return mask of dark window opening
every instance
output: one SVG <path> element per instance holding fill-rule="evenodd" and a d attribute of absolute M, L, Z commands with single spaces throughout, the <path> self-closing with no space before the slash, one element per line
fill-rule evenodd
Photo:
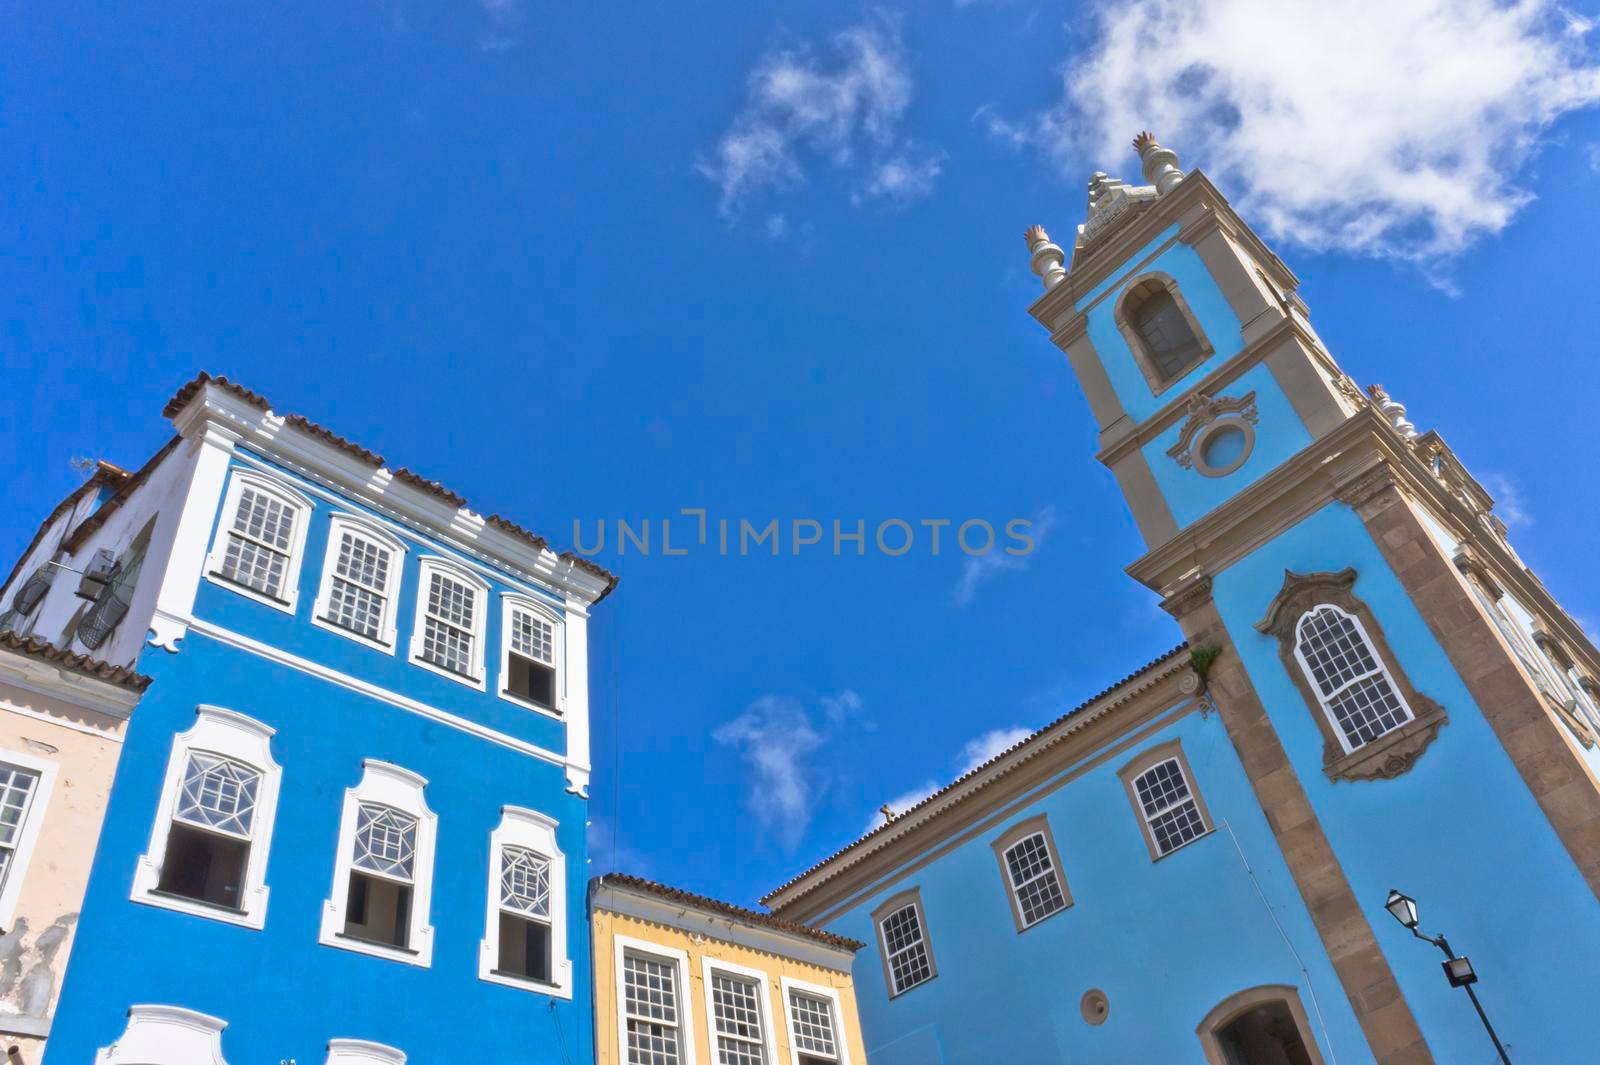
<path fill-rule="evenodd" d="M 245 870 L 249 853 L 249 842 L 179 823 L 172 823 L 157 888 L 160 892 L 230 909 L 240 910 Z"/>
<path fill-rule="evenodd" d="M 552 667 L 510 652 L 507 689 L 510 694 L 543 707 L 555 709 L 555 671 Z"/>
<path fill-rule="evenodd" d="M 1216 1037 L 1227 1065 L 1313 1065 L 1295 1018 L 1284 1001 L 1276 1000 L 1252 1008 L 1217 1031 Z"/>
<path fill-rule="evenodd" d="M 343 935 L 370 942 L 403 948 L 409 948 L 410 914 L 413 886 L 351 870 Z"/>
<path fill-rule="evenodd" d="M 499 917 L 499 941 L 498 972 L 546 983 L 552 982 L 551 967 L 551 937 L 549 925 L 502 911 Z"/>
<path fill-rule="evenodd" d="M 1132 312 L 1132 321 L 1154 368 L 1164 381 L 1173 379 L 1203 356 L 1203 346 L 1172 294 L 1162 287 L 1141 295 Z"/>
<path fill-rule="evenodd" d="M 837 1065 L 833 1059 L 826 1059 L 802 1054 L 799 1057 L 799 1065 Z"/>

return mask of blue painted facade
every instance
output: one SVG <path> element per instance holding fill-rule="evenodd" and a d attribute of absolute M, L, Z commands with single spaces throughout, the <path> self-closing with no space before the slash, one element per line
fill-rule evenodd
<path fill-rule="evenodd" d="M 190 625 L 173 652 L 146 646 L 138 666 L 155 678 L 128 731 L 90 880 L 72 965 L 65 980 L 46 1063 L 86 1062 L 123 1036 L 130 1005 L 172 1005 L 226 1021 L 221 1050 L 228 1062 L 325 1062 L 330 1039 L 364 1039 L 403 1051 L 412 1063 L 506 1060 L 567 1065 L 593 1059 L 589 942 L 584 902 L 586 798 L 568 781 L 568 720 L 530 710 L 499 696 L 502 591 L 538 598 L 560 618 L 569 608 L 562 593 L 468 556 L 410 523 L 392 520 L 240 447 L 228 465 L 272 476 L 313 500 L 292 616 L 205 576 L 198 580 Z M 273 728 L 271 756 L 283 769 L 265 874 L 269 895 L 260 929 L 130 900 L 136 869 L 149 848 L 175 736 L 194 726 L 199 706 L 214 704 Z M 356 787 L 370 758 L 425 777 L 424 801 L 438 819 L 430 907 L 433 951 L 424 966 L 319 943 L 324 907 L 332 892 L 346 790 Z M 507 805 L 529 809 L 556 821 L 555 840 L 564 860 L 565 946 L 572 977 L 563 992 L 480 979 L 480 942 L 496 934 L 488 925 L 491 876 L 499 884 L 490 841 Z M 311 623 L 334 513 L 365 515 L 403 541 L 394 652 L 388 653 Z M 458 560 L 488 583 L 483 691 L 409 662 L 423 556 Z M 584 696 L 568 699 L 568 713 L 587 713 L 586 676 L 561 679 Z M 224 494 L 214 494 L 208 551 L 222 521 Z"/>
<path fill-rule="evenodd" d="M 1392 887 L 1422 900 L 1423 930 L 1444 931 L 1482 976 L 1477 991 L 1516 1062 L 1600 1062 L 1600 1035 L 1586 1006 L 1600 959 L 1600 906 L 1583 870 L 1594 843 L 1557 829 L 1555 815 L 1592 801 L 1600 759 L 1600 656 L 1536 583 L 1488 590 L 1457 552 L 1465 537 L 1509 574 L 1523 571 L 1484 495 L 1440 441 L 1422 439 L 1379 389 L 1369 401 L 1331 365 L 1282 264 L 1254 243 L 1207 181 L 1153 189 L 1114 225 L 1142 226 L 1149 237 L 1109 264 L 1080 246 L 1075 264 L 1096 271 L 1092 283 L 1050 273 L 1063 256 L 1042 231 L 1029 231 L 1035 266 L 1048 292 L 1033 309 L 1082 373 L 1107 449 L 1153 550 L 1130 570 L 1161 594 L 1192 644 L 1228 655 L 1226 688 L 1149 705 L 1161 660 L 1117 688 L 1119 702 L 1086 705 L 1006 755 L 768 896 L 778 913 L 865 941 L 854 975 L 872 1065 L 1205 1061 L 1215 1065 L 1490 1062 L 1498 1057 L 1466 996 L 1443 979 L 1440 954 L 1398 925 L 1383 906 Z M 1284 649 L 1305 650 L 1302 621 L 1331 598 L 1293 607 L 1290 630 L 1257 630 L 1296 575 L 1355 574 L 1351 594 L 1383 642 L 1369 645 L 1395 691 L 1407 677 L 1417 704 L 1391 731 L 1352 742 Z M 1209 833 L 1157 858 L 1118 768 L 1175 742 L 1210 815 Z M 1175 286 L 1212 353 L 1155 388 L 1116 312 L 1123 294 L 1156 276 Z M 1026 927 L 1013 911 L 1012 886 L 998 858 L 1011 827 L 1040 818 L 1050 827 L 1071 906 Z M 1254 398 L 1247 449 L 1238 468 L 1215 476 L 1186 465 L 1175 445 Z M 917 898 L 934 973 L 908 989 L 891 970 L 885 917 Z M 1496 680 L 1508 699 L 1529 697 L 1541 738 L 1509 740 L 1474 697 L 1488 668 L 1515 664 Z M 1411 490 L 1383 497 L 1422 538 L 1374 540 L 1369 488 L 1403 467 Z M 1482 655 L 1464 678 L 1438 635 L 1479 609 Z M 1104 995 L 1110 1013 L 1092 1018 L 1079 1002 L 1091 989 Z M 1407 591 L 1428 578 L 1439 618 Z M 1570 784 L 1554 798 L 1529 784 L 1542 775 Z M 1397 573 L 1436 550 L 1429 578 Z M 1297 1029 L 1280 1048 L 1261 1039 L 1270 1026 Z M 1262 1001 L 1304 1009 L 1267 1023 Z M 1368 743 L 1389 761 L 1352 761 Z M 1085 716 L 1077 748 L 1061 736 Z"/>

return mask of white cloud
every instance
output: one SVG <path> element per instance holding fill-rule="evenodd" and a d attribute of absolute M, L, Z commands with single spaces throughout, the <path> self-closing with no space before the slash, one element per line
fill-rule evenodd
<path fill-rule="evenodd" d="M 701 159 L 696 169 L 719 186 L 723 216 L 734 219 L 748 200 L 764 192 L 785 190 L 805 182 L 807 164 L 817 157 L 856 172 L 864 167 L 869 176 L 862 184 L 866 196 L 905 199 L 928 194 L 939 172 L 939 156 L 912 159 L 898 129 L 912 97 L 912 80 L 898 33 L 892 24 L 878 19 L 835 34 L 821 54 L 809 47 L 779 50 L 762 58 L 750 75 L 747 101 L 708 159 Z"/>
<path fill-rule="evenodd" d="M 1477 479 L 1495 500 L 1493 512 L 1510 529 L 1531 526 L 1535 520 L 1529 510 L 1518 486 L 1506 476 L 1498 473 L 1487 473 Z"/>
<path fill-rule="evenodd" d="M 960 754 L 960 767 L 955 774 L 955 779 L 965 775 L 1031 735 L 1033 730 L 1019 726 L 990 730 L 964 745 Z M 886 804 L 893 816 L 899 816 L 948 784 L 931 780 L 889 800 Z M 867 823 L 864 832 L 869 832 L 885 824 L 885 816 L 880 808 Z"/>
<path fill-rule="evenodd" d="M 993 549 L 982 555 L 971 555 L 963 558 L 953 595 L 956 606 L 964 608 L 972 603 L 980 589 L 1003 573 L 1024 571 L 1031 562 L 1032 553 L 1046 538 L 1053 528 L 1055 517 L 1053 508 L 1044 507 L 1032 518 L 1028 533 L 1032 541 L 1032 547 L 1027 554 L 1013 555 L 1005 551 L 1016 542 L 998 536 Z"/>
<path fill-rule="evenodd" d="M 798 844 L 810 822 L 817 776 L 811 758 L 825 742 L 825 731 L 861 709 L 862 699 L 853 691 L 820 697 L 814 712 L 793 697 L 769 694 L 755 701 L 741 714 L 712 732 L 714 741 L 736 748 L 752 772 L 745 800 L 762 826 L 775 835 L 787 850 Z"/>
<path fill-rule="evenodd" d="M 979 120 L 1003 140 L 1025 139 L 1046 149 L 1078 179 L 1097 166 L 1139 180 L 1129 141 L 1139 129 L 1152 129 L 1191 166 L 1199 165 L 1237 197 L 1242 212 L 1271 236 L 1307 246 L 1432 263 L 1504 228 L 1532 195 L 1515 182 L 1546 129 L 1563 114 L 1600 100 L 1600 68 L 1586 38 L 1591 27 L 1548 0 L 1356 0 L 1332 5 L 1316 0 L 1285 0 L 1267 12 L 1253 0 L 1128 0 L 1100 6 L 1092 45 L 1065 65 L 1061 105 L 1019 126 L 980 111 Z"/>

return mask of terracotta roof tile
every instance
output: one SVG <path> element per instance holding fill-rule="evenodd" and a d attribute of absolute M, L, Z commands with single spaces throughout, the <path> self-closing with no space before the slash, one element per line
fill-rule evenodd
<path fill-rule="evenodd" d="M 438 482 L 426 478 L 406 468 L 399 468 L 392 473 L 396 479 L 437 497 L 458 508 L 466 505 L 466 499 Z"/>
<path fill-rule="evenodd" d="M 1027 746 L 1137 678 L 1188 649 L 1188 642 L 1184 641 L 1125 677 L 1083 701 L 1075 707 L 987 761 L 970 770 L 909 808 L 795 876 L 763 896 L 764 903 L 897 824 L 907 816 L 937 801 L 961 785 L 1019 749 Z"/>
<path fill-rule="evenodd" d="M 548 546 L 547 541 L 542 537 L 520 526 L 508 519 L 498 515 L 491 515 L 486 518 L 486 524 L 541 550 Z"/>
<path fill-rule="evenodd" d="M 596 604 L 602 600 L 614 590 L 619 581 L 618 577 L 599 565 L 571 551 L 564 551 L 558 556 L 563 560 L 599 579 L 607 581 L 607 586 L 595 600 Z"/>
<path fill-rule="evenodd" d="M 301 415 L 291 414 L 284 417 L 286 422 L 322 440 L 331 446 L 350 455 L 360 461 L 375 467 L 381 467 L 385 464 L 383 457 L 374 452 L 339 435 L 328 429 L 313 422 Z"/>
<path fill-rule="evenodd" d="M 45 640 L 30 636 L 22 636 L 8 629 L 0 631 L 0 646 L 27 656 L 82 675 L 105 681 L 135 692 L 143 692 L 153 680 L 127 667 L 114 665 L 57 647 Z"/>
<path fill-rule="evenodd" d="M 170 419 L 182 411 L 206 383 L 213 383 L 263 411 L 270 410 L 270 404 L 265 398 L 256 393 L 221 376 L 214 377 L 207 372 L 201 371 L 197 376 L 179 389 L 169 401 L 163 411 L 163 416 Z"/>
<path fill-rule="evenodd" d="M 863 948 L 862 942 L 763 912 L 754 910 L 668 886 L 650 880 L 621 873 L 608 873 L 593 880 L 590 888 L 602 885 L 620 886 L 649 894 L 704 911 L 745 921 L 814 940 L 838 948 L 854 952 Z"/>

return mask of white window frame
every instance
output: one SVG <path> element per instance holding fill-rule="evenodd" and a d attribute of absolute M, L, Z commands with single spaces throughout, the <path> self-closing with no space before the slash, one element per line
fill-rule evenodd
<path fill-rule="evenodd" d="M 210 704 L 196 707 L 197 723 L 174 738 L 147 852 L 138 859 L 129 900 L 259 930 L 265 923 L 269 891 L 265 878 L 283 769 L 270 752 L 274 728 L 240 713 Z M 178 797 L 190 757 L 195 752 L 214 754 L 245 764 L 261 774 L 238 913 L 157 891 Z"/>
<path fill-rule="evenodd" d="M 429 923 L 437 831 L 437 816 L 428 806 L 424 795 L 427 779 L 404 768 L 375 759 L 365 759 L 360 783 L 345 792 L 336 852 L 331 894 L 324 904 L 318 943 L 323 945 L 375 956 L 425 968 L 431 966 L 435 928 Z M 343 935 L 356 832 L 358 809 L 364 803 L 389 806 L 418 819 L 414 859 L 408 947 L 402 948 L 353 938 Z"/>
<path fill-rule="evenodd" d="M 12 859 L 0 889 L 0 931 L 10 931 L 23 884 L 46 814 L 58 766 L 56 762 L 6 748 L 0 748 L 0 761 L 35 774 L 35 781 L 17 828 L 17 834 L 11 849 Z"/>
<path fill-rule="evenodd" d="M 1058 865 L 1054 847 L 1049 833 L 1042 827 L 1025 833 L 1009 843 L 1001 852 L 1001 862 L 1004 879 L 1012 903 L 1014 915 L 1020 931 L 1028 929 L 1071 907 L 1070 896 Z M 1039 840 L 1049 865 L 1047 869 L 1019 885 L 1015 881 L 1010 869 L 1010 854 L 1033 839 Z M 1030 920 L 1026 915 L 1022 895 L 1022 888 L 1045 879 L 1053 881 L 1062 899 L 1061 906 L 1043 915 Z"/>
<path fill-rule="evenodd" d="M 311 499 L 280 481 L 249 470 L 233 469 L 213 535 L 211 550 L 206 560 L 205 573 L 207 580 L 232 592 L 290 614 L 296 613 L 301 568 L 304 556 L 308 524 L 315 508 Z M 274 598 L 222 575 L 222 567 L 242 493 L 246 487 L 272 496 L 295 512 L 284 576 L 283 599 Z"/>
<path fill-rule="evenodd" d="M 114 1043 L 99 1050 L 95 1058 L 95 1065 L 226 1065 L 221 1048 L 221 1033 L 228 1026 L 226 1021 L 192 1010 L 166 1005 L 133 1005 L 127 1011 L 128 1021 L 123 1033 Z"/>
<path fill-rule="evenodd" d="M 1155 858 L 1164 858 L 1206 837 L 1213 829 L 1206 810 L 1200 801 L 1192 778 L 1183 759 L 1172 753 L 1154 761 L 1130 777 L 1130 789 L 1148 841 Z M 1170 803 L 1153 813 L 1146 809 L 1139 792 L 1139 783 L 1168 764 L 1175 766 L 1178 776 L 1184 785 L 1187 796 L 1175 803 Z M 1193 838 L 1164 849 L 1156 833 L 1155 822 L 1185 803 L 1193 804 L 1203 830 Z"/>
<path fill-rule="evenodd" d="M 402 541 L 372 521 L 345 513 L 335 513 L 330 516 L 327 544 L 319 587 L 312 614 L 313 624 L 344 637 L 391 655 L 396 654 L 398 601 L 402 590 L 406 547 Z M 390 557 L 378 638 L 373 638 L 330 620 L 328 615 L 342 537 L 347 532 L 368 540 L 390 552 Z"/>
<path fill-rule="evenodd" d="M 326 1065 L 405 1065 L 407 1058 L 405 1052 L 387 1045 L 365 1040 L 339 1038 L 328 1040 Z"/>
<path fill-rule="evenodd" d="M 896 998 L 937 979 L 939 972 L 932 947 L 926 913 L 921 901 L 920 890 L 914 888 L 890 899 L 872 914 L 890 1000 Z M 892 951 L 886 934 L 889 920 L 908 909 L 912 911 L 917 923 L 920 942 L 929 973 L 927 977 L 903 987 L 899 986 L 894 974 L 893 961 L 895 955 L 905 953 L 911 949 L 905 946 L 898 951 Z"/>
<path fill-rule="evenodd" d="M 778 1065 L 776 1034 L 771 1013 L 771 990 L 769 986 L 770 975 L 761 970 L 704 955 L 701 960 L 703 1010 L 708 1034 L 708 1058 L 713 1061 L 720 1061 L 720 1035 L 716 1024 L 714 998 L 713 977 L 714 972 L 754 982 L 756 986 L 762 1034 L 761 1044 L 766 1065 Z"/>
<path fill-rule="evenodd" d="M 521 707 L 557 719 L 563 719 L 566 706 L 565 689 L 566 679 L 564 629 L 563 618 L 556 610 L 526 595 L 504 591 L 501 595 L 501 642 L 499 658 L 500 671 L 497 690 L 500 697 Z M 547 708 L 509 692 L 510 668 L 510 657 L 512 653 L 512 622 L 514 609 L 531 613 L 552 627 L 552 660 L 550 664 L 555 671 L 554 687 L 555 707 Z"/>
<path fill-rule="evenodd" d="M 530 808 L 503 806 L 501 822 L 491 835 L 485 932 L 479 951 L 479 977 L 483 980 L 566 999 L 573 997 L 572 969 L 567 940 L 567 869 L 564 855 L 557 844 L 558 821 Z M 551 983 L 546 983 L 497 972 L 499 960 L 499 916 L 501 912 L 501 855 L 506 846 L 532 851 L 550 861 Z"/>
<path fill-rule="evenodd" d="M 481 691 L 485 690 L 485 648 L 490 586 L 466 567 L 437 556 L 427 556 L 420 559 L 417 585 L 413 627 L 409 648 L 409 659 L 411 663 L 442 676 Z M 436 572 L 473 588 L 476 595 L 470 675 L 461 674 L 437 665 L 423 656 L 428 597 L 432 575 Z"/>
<path fill-rule="evenodd" d="M 689 963 L 686 951 L 631 937 L 614 936 L 614 985 L 617 1028 L 616 1065 L 627 1065 L 627 1019 L 624 962 L 627 953 L 633 953 L 672 963 L 675 969 L 674 978 L 678 1009 L 679 1065 L 697 1065 L 694 1025 L 693 995 L 689 979 Z"/>
<path fill-rule="evenodd" d="M 1402 728 L 1417 716 L 1375 642 L 1357 615 L 1333 603 L 1319 602 L 1311 606 L 1296 620 L 1293 632 L 1294 656 L 1304 679 L 1345 754 L 1360 750 Z M 1315 673 L 1303 652 L 1301 630 L 1310 617 L 1325 610 L 1331 610 L 1350 622 L 1363 644 L 1365 650 L 1376 666 L 1376 670 L 1347 680 L 1331 695 L 1325 695 L 1316 679 Z M 1379 675 L 1388 685 L 1406 717 L 1382 734 L 1357 746 L 1353 746 L 1330 701 L 1353 685 Z"/>
<path fill-rule="evenodd" d="M 802 1052 L 796 1041 L 790 996 L 793 990 L 829 1001 L 831 1005 L 838 1065 L 852 1065 L 844 1020 L 843 1004 L 838 989 L 793 979 L 781 975 L 779 983 L 790 1051 L 789 1060 L 790 1065 L 798 1065 Z"/>

